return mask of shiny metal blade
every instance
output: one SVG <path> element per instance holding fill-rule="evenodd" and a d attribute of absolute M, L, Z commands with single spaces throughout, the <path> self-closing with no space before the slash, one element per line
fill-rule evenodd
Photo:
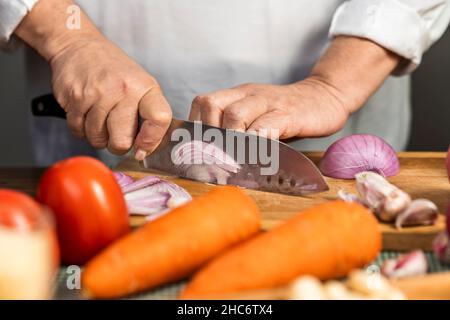
<path fill-rule="evenodd" d="M 144 167 L 158 170 L 185 178 L 219 184 L 235 185 L 251 189 L 294 195 L 304 195 L 328 190 L 328 186 L 317 167 L 304 155 L 282 142 L 246 133 L 204 125 L 199 122 L 193 122 L 173 119 L 171 125 L 158 148 L 143 161 Z M 179 163 L 175 155 L 179 154 L 181 146 L 189 143 L 192 148 L 192 141 L 203 143 L 213 144 L 219 151 L 227 154 L 233 162 L 237 164 L 237 169 L 224 171 L 215 163 L 197 162 L 188 165 Z M 200 166 L 205 174 L 192 174 L 194 166 Z M 211 172 L 223 174 L 221 178 L 213 178 Z M 222 177 L 225 171 L 226 179 Z"/>

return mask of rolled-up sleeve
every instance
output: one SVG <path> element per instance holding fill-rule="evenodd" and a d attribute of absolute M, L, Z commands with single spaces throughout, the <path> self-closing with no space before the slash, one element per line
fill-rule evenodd
<path fill-rule="evenodd" d="M 333 37 L 341 35 L 354 36 L 366 38 L 407 59 L 410 63 L 395 73 L 403 74 L 413 71 L 420 63 L 424 52 L 436 41 L 442 36 L 450 21 L 450 0 L 351 0 L 343 3 L 334 14 L 330 29 L 330 36 Z"/>
<path fill-rule="evenodd" d="M 6 48 L 14 31 L 22 20 L 33 7 L 37 2 L 39 0 L 0 0 L 0 47 Z"/>

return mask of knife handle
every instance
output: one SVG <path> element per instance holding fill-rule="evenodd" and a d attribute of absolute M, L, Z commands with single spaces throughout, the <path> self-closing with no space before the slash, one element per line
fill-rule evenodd
<path fill-rule="evenodd" d="M 31 103 L 32 111 L 33 116 L 48 116 L 61 118 L 66 119 L 66 114 L 65 110 L 61 107 L 53 95 L 54 94 L 47 94 L 34 98 Z"/>

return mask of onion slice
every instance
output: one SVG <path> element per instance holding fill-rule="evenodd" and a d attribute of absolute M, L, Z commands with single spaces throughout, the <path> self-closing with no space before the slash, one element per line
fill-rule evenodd
<path fill-rule="evenodd" d="M 443 231 L 437 235 L 433 241 L 432 246 L 433 252 L 440 262 L 447 264 L 450 264 L 450 256 L 449 239 L 448 235 L 446 231 Z"/>
<path fill-rule="evenodd" d="M 425 254 L 421 250 L 417 250 L 410 253 L 399 256 L 397 259 L 389 259 L 384 262 L 381 268 L 382 274 L 390 278 L 402 278 L 412 276 L 422 275 L 426 273 L 428 268 L 428 263 Z"/>
<path fill-rule="evenodd" d="M 226 184 L 230 173 L 237 173 L 241 167 L 232 157 L 212 143 L 208 143 L 201 141 L 195 140 L 183 144 L 174 149 L 172 156 L 173 156 L 173 161 L 185 177 L 207 183 Z"/>
<path fill-rule="evenodd" d="M 395 150 L 384 140 L 374 135 L 366 134 L 357 134 L 342 138 L 333 143 L 326 151 L 320 163 L 319 167 L 322 173 L 328 177 L 344 179 L 354 179 L 356 174 L 365 171 L 372 171 L 386 177 L 392 176 L 398 174 L 399 170 L 399 162 Z"/>
<path fill-rule="evenodd" d="M 169 211 L 169 209 L 179 206 L 191 200 L 192 198 L 188 192 L 183 188 L 174 183 L 162 179 L 156 176 L 147 176 L 139 180 L 130 182 L 128 178 L 133 179 L 129 176 L 120 172 L 115 172 L 114 175 L 117 179 L 126 180 L 127 183 L 121 185 L 127 205 L 128 210 L 130 214 L 148 215 L 152 217 L 151 220 L 161 216 Z"/>
<path fill-rule="evenodd" d="M 160 182 L 162 181 L 159 177 L 155 176 L 147 176 L 145 177 L 125 186 L 122 190 L 126 194 L 146 187 Z"/>
<path fill-rule="evenodd" d="M 133 183 L 134 179 L 130 176 L 129 175 L 122 172 L 113 172 L 113 174 L 120 187 L 123 189 L 126 186 L 132 183 Z"/>

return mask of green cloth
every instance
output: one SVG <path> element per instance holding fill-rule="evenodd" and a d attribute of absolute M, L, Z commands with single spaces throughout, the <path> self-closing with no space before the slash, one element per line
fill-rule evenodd
<path fill-rule="evenodd" d="M 164 286 L 129 298 L 133 299 L 148 299 L 153 300 L 176 299 L 179 293 L 185 285 L 186 281 L 182 281 Z M 61 268 L 58 276 L 55 297 L 57 299 L 80 299 L 79 290 L 75 289 L 71 290 L 67 289 L 67 283 L 68 273 L 66 272 L 66 268 Z M 440 272 L 450 270 L 450 266 L 442 265 L 431 252 L 426 252 L 426 256 L 428 261 L 429 273 Z M 383 251 L 374 262 L 374 265 L 379 267 L 384 260 L 398 257 L 401 253 L 393 251 Z"/>

